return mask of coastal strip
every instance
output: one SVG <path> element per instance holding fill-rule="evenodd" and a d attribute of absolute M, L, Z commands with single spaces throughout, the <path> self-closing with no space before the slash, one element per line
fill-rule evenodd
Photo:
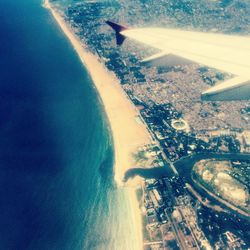
<path fill-rule="evenodd" d="M 106 113 L 112 133 L 115 157 L 114 169 L 116 182 L 121 185 L 123 184 L 122 180 L 126 171 L 132 167 L 133 161 L 133 155 L 139 148 L 146 144 L 150 143 L 151 137 L 145 125 L 137 122 L 136 118 L 138 118 L 139 114 L 137 109 L 130 101 L 121 86 L 119 80 L 114 73 L 107 70 L 107 69 L 98 56 L 89 52 L 87 48 L 75 34 L 70 26 L 50 3 L 49 0 L 44 0 L 44 7 L 50 11 L 54 18 L 73 46 L 83 64 L 87 69 L 100 96 Z M 135 229 L 137 242 L 135 242 L 135 249 L 143 249 L 142 228 L 141 214 L 138 201 L 136 197 L 136 187 L 133 185 L 132 187 L 128 187 L 132 218 L 130 222 Z M 134 184 L 138 185 L 138 182 Z"/>

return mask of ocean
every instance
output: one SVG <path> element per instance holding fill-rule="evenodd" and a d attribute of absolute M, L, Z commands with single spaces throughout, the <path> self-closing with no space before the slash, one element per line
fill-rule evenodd
<path fill-rule="evenodd" d="M 0 250 L 16 249 L 20 250 L 81 249 L 119 249 L 134 249 L 134 233 L 131 221 L 128 199 L 128 192 L 124 189 L 118 188 L 113 180 L 113 153 L 112 140 L 105 115 L 99 98 L 87 71 L 82 65 L 76 53 L 48 11 L 42 7 L 42 2 L 35 0 L 0 0 L 0 137 Z"/>

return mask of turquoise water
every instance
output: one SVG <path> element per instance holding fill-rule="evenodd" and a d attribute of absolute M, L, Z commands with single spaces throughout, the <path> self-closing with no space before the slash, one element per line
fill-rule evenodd
<path fill-rule="evenodd" d="M 74 50 L 57 25 L 48 11 L 42 7 L 42 2 L 33 0 L 0 0 L 0 117 L 0 249 L 63 249 L 134 249 L 133 234 L 126 190 L 118 189 L 113 181 L 113 155 L 112 142 L 101 104 L 90 78 L 80 62 Z"/>

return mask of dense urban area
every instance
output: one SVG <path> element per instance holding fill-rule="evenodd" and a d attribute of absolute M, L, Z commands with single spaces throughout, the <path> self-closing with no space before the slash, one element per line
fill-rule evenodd
<path fill-rule="evenodd" d="M 218 102 L 203 102 L 200 96 L 201 92 L 232 76 L 204 66 L 171 58 L 164 58 L 156 63 L 142 64 L 142 59 L 153 54 L 156 50 L 126 40 L 123 47 L 118 47 L 112 30 L 105 24 L 105 20 L 113 20 L 129 27 L 155 26 L 245 35 L 250 33 L 250 2 L 241 0 L 214 1 L 210 0 L 158 0 L 124 0 L 106 1 L 65 1 L 64 7 L 60 6 L 61 11 L 76 33 L 93 53 L 97 54 L 109 70 L 113 71 L 119 79 L 124 90 L 140 112 L 139 121 L 145 123 L 153 139 L 153 143 L 140 148 L 137 157 L 138 166 L 142 166 L 157 170 L 164 169 L 161 173 L 141 173 L 141 176 L 146 176 L 142 186 L 137 193 L 143 217 L 144 231 L 144 249 L 250 249 L 250 208 L 249 195 L 250 161 L 248 153 L 250 153 L 250 101 Z M 125 175 L 125 180 L 137 173 L 140 169 L 135 169 Z"/>

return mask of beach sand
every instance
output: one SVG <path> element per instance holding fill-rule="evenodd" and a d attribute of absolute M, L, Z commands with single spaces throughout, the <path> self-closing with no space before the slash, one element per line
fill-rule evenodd
<path fill-rule="evenodd" d="M 100 96 L 107 116 L 112 133 L 115 155 L 115 162 L 114 169 L 116 182 L 120 185 L 123 185 L 122 179 L 123 179 L 125 172 L 133 166 L 133 155 L 140 146 L 150 143 L 151 139 L 150 135 L 146 127 L 143 123 L 139 123 L 135 120 L 139 115 L 138 111 L 128 98 L 126 94 L 122 88 L 118 79 L 113 72 L 108 71 L 104 64 L 100 60 L 97 56 L 89 52 L 85 45 L 81 42 L 70 27 L 55 9 L 50 4 L 49 0 L 45 0 L 44 7 L 50 10 L 53 16 L 73 46 L 82 62 L 87 69 Z M 131 218 L 137 233 L 136 249 L 143 249 L 141 212 L 140 214 L 139 204 L 136 197 L 136 185 L 139 184 L 138 179 L 132 183 L 134 184 L 126 187 L 129 191 L 131 209 L 133 218 Z"/>

